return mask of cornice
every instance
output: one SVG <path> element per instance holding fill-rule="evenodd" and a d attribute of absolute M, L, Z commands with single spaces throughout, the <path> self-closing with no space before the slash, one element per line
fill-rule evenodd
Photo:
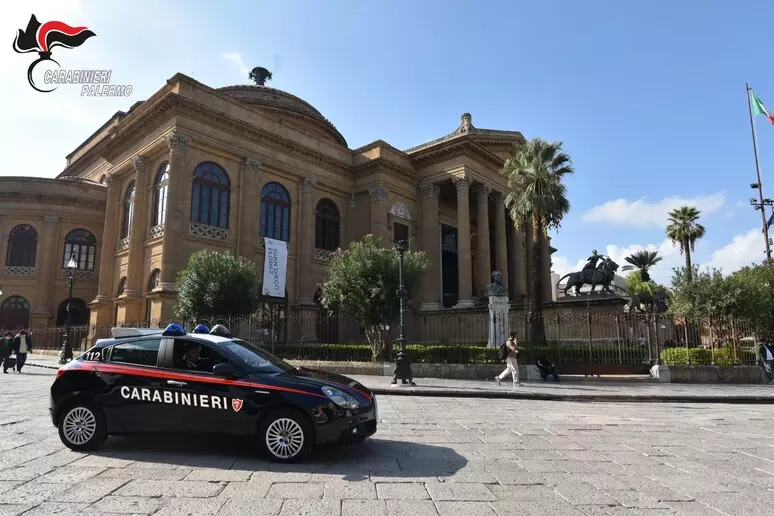
<path fill-rule="evenodd" d="M 484 162 L 500 170 L 504 165 L 504 160 L 468 137 L 460 137 L 459 139 L 442 145 L 420 151 L 411 157 L 413 162 L 419 165 L 424 162 L 431 160 L 445 157 L 451 154 L 471 154 L 479 158 Z"/>
<path fill-rule="evenodd" d="M 64 197 L 60 195 L 35 193 L 15 192 L 0 192 L 0 202 L 9 202 L 9 204 L 14 204 L 27 202 L 45 204 L 59 205 L 68 207 L 79 206 L 91 208 L 99 211 L 104 212 L 106 208 L 106 200 L 92 200 L 80 198 L 68 197 Z"/>
<path fill-rule="evenodd" d="M 362 153 L 375 148 L 382 147 L 386 148 L 394 152 L 399 155 L 410 159 L 410 156 L 404 151 L 396 148 L 383 140 L 379 139 L 351 151 L 354 154 Z"/>
<path fill-rule="evenodd" d="M 398 173 L 399 174 L 418 181 L 418 175 L 416 171 L 412 169 L 398 165 L 391 161 L 382 157 L 380 157 L 360 164 L 354 167 L 353 170 L 356 175 L 366 174 L 371 173 L 380 169 Z"/>

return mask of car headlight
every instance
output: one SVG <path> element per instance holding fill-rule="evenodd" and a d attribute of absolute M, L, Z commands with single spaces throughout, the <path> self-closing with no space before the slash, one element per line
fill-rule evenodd
<path fill-rule="evenodd" d="M 354 397 L 338 389 L 326 386 L 320 388 L 326 396 L 337 405 L 346 409 L 355 409 L 359 408 L 359 403 Z"/>

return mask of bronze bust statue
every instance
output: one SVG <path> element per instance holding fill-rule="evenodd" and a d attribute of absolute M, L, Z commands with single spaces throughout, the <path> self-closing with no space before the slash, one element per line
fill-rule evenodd
<path fill-rule="evenodd" d="M 488 285 L 488 297 L 497 296 L 503 296 L 507 297 L 509 295 L 508 288 L 503 284 L 502 277 L 502 273 L 498 270 L 493 271 L 491 276 L 492 280 L 492 283 Z"/>

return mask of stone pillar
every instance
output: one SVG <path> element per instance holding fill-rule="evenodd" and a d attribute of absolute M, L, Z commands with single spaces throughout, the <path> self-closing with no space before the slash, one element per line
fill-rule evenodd
<path fill-rule="evenodd" d="M 242 171 L 242 197 L 240 210 L 242 215 L 240 222 L 239 254 L 251 260 L 255 260 L 255 250 L 257 242 L 258 229 L 254 223 L 260 216 L 257 195 L 257 184 L 261 162 L 257 159 L 248 156 L 243 162 L 241 167 Z"/>
<path fill-rule="evenodd" d="M 472 299 L 472 267 L 471 258 L 470 235 L 469 191 L 471 184 L 471 180 L 464 176 L 456 177 L 452 180 L 457 190 L 457 208 L 458 272 L 459 293 L 458 302 L 455 308 L 470 308 L 474 306 Z"/>
<path fill-rule="evenodd" d="M 42 241 L 39 240 L 36 256 L 36 271 L 38 279 L 34 310 L 30 317 L 37 323 L 35 327 L 46 327 L 49 319 L 56 312 L 52 307 L 52 291 L 58 271 L 61 275 L 61 257 L 57 255 L 58 217 L 52 216 L 44 216 L 44 232 Z"/>
<path fill-rule="evenodd" d="M 8 239 L 9 236 L 2 223 L 3 216 L 4 215 L 0 214 L 0 277 L 5 276 L 5 267 L 7 255 L 7 251 Z"/>
<path fill-rule="evenodd" d="M 298 289 L 297 304 L 305 306 L 314 306 L 314 286 L 312 282 L 312 261 L 314 242 L 315 214 L 314 197 L 313 193 L 317 182 L 310 178 L 302 178 L 298 188 L 300 203 L 300 225 L 296 268 L 298 281 Z"/>
<path fill-rule="evenodd" d="M 501 346 L 508 338 L 510 330 L 509 325 L 509 317 L 510 301 L 508 296 L 489 296 L 489 329 L 488 342 L 487 346 L 496 348 Z"/>
<path fill-rule="evenodd" d="M 175 130 L 167 136 L 167 143 L 170 149 L 169 160 L 169 172 L 168 199 L 162 246 L 162 261 L 160 287 L 161 291 L 170 294 L 176 294 L 175 284 L 179 269 L 186 266 L 182 262 L 182 235 L 184 231 L 186 217 L 184 215 L 185 200 L 183 194 L 185 189 L 186 167 L 186 155 L 192 139 L 185 134 Z M 162 319 L 166 319 L 172 315 L 166 312 L 161 315 Z M 163 305 L 168 308 L 169 304 Z"/>
<path fill-rule="evenodd" d="M 124 322 L 132 324 L 141 320 L 143 316 L 142 311 L 142 297 L 144 278 L 144 250 L 143 243 L 148 225 L 147 201 L 148 195 L 148 169 L 151 162 L 146 156 L 135 156 L 132 161 L 135 171 L 135 192 L 133 212 L 131 227 L 126 288 L 125 292 L 126 298 L 124 302 Z"/>
<path fill-rule="evenodd" d="M 508 265 L 508 253 L 506 231 L 506 214 L 504 200 L 502 194 L 498 193 L 495 200 L 495 266 L 502 274 L 502 279 L 503 283 L 507 288 L 510 284 L 510 273 Z"/>
<path fill-rule="evenodd" d="M 477 203 L 477 251 L 476 255 L 477 259 L 477 272 L 475 281 L 476 287 L 476 295 L 481 299 L 487 298 L 487 288 L 491 278 L 490 234 L 489 231 L 489 197 L 491 193 L 491 189 L 488 185 L 479 184 L 474 187 L 474 191 Z"/>
<path fill-rule="evenodd" d="M 386 205 L 389 193 L 386 187 L 378 185 L 368 189 L 369 196 L 371 200 L 370 221 L 370 233 L 376 237 L 382 239 L 382 247 L 389 248 L 392 246 L 391 237 L 388 232 L 387 226 L 388 222 L 388 211 Z"/>
<path fill-rule="evenodd" d="M 347 205 L 346 232 L 346 236 L 347 248 L 357 239 L 357 204 L 358 206 L 357 197 L 355 194 L 351 194 L 348 200 Z"/>
<path fill-rule="evenodd" d="M 98 294 L 92 304 L 90 321 L 92 325 L 105 325 L 113 322 L 113 284 L 115 264 L 115 255 L 118 239 L 118 225 L 121 206 L 119 200 L 119 180 L 112 174 L 108 174 L 106 179 L 107 193 L 106 210 L 103 230 L 102 243 L 99 259 L 99 272 Z"/>
<path fill-rule="evenodd" d="M 422 279 L 422 301 L 420 309 L 424 311 L 439 310 L 441 306 L 441 255 L 440 242 L 439 195 L 440 189 L 438 184 L 421 184 L 419 188 L 421 201 L 422 235 L 422 246 L 429 261 L 429 267 L 425 272 Z"/>

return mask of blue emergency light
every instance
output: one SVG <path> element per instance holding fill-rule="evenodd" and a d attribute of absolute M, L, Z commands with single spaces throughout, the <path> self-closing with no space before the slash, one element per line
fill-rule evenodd
<path fill-rule="evenodd" d="M 182 336 L 186 335 L 186 331 L 180 324 L 176 323 L 170 323 L 166 328 L 162 334 L 162 336 Z"/>
<path fill-rule="evenodd" d="M 202 324 L 198 324 L 194 329 L 193 333 L 200 334 L 209 334 L 210 330 L 206 325 Z"/>

